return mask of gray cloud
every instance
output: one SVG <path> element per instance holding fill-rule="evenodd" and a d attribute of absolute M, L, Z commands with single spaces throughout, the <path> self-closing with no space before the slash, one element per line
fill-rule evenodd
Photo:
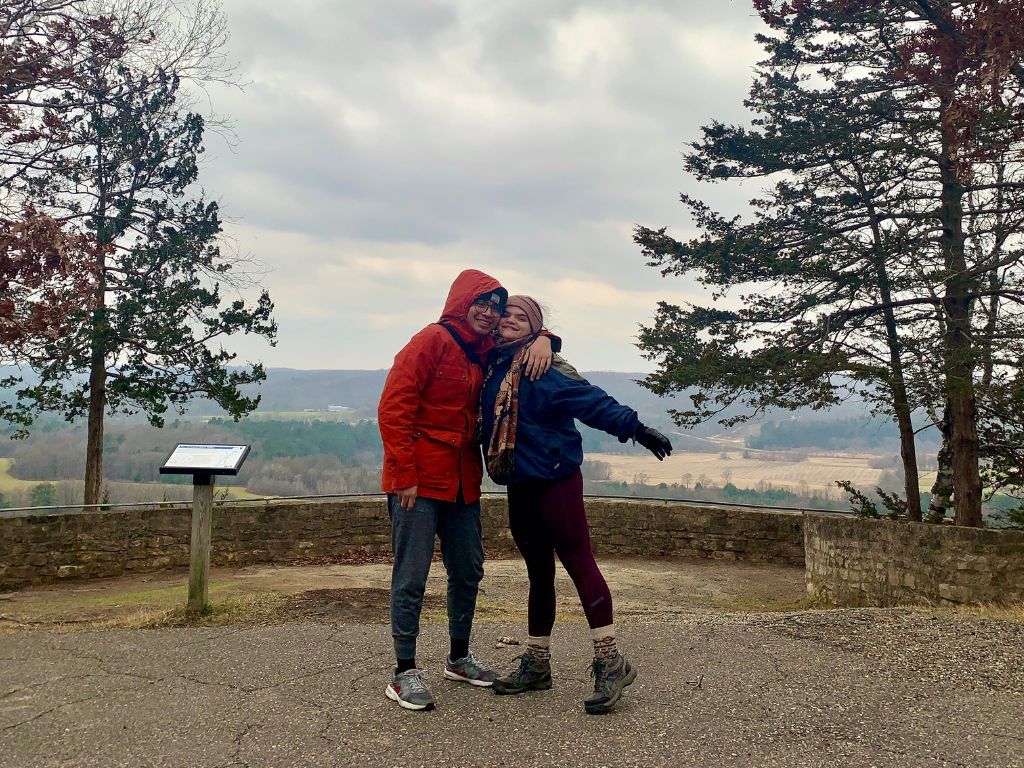
<path fill-rule="evenodd" d="M 687 226 L 678 191 L 695 189 L 680 167 L 683 147 L 710 119 L 739 120 L 757 49 L 751 42 L 758 23 L 748 3 L 650 2 L 415 0 L 274 3 L 267 0 L 230 0 L 226 7 L 246 91 L 216 91 L 215 108 L 234 117 L 241 143 L 233 154 L 210 138 L 211 157 L 202 181 L 237 221 L 232 231 L 240 246 L 275 268 L 265 281 L 277 300 L 283 340 L 277 349 L 251 352 L 271 364 L 299 367 L 382 367 L 419 324 L 432 320 L 443 299 L 444 284 L 462 267 L 478 266 L 545 296 L 554 306 L 577 365 L 630 370 L 646 366 L 631 343 L 637 324 L 651 316 L 656 299 L 693 296 L 694 287 L 647 269 L 629 236 L 633 224 Z M 365 322 L 376 298 L 413 295 L 406 312 Z M 739 207 L 750 191 L 710 190 L 701 193 L 727 207 Z M 327 277 L 345 283 L 322 290 Z"/>

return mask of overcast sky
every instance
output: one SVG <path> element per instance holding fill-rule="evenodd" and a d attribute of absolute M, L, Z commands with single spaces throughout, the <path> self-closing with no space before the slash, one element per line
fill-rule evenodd
<path fill-rule="evenodd" d="M 232 36 L 229 47 L 246 89 L 212 93 L 216 110 L 233 117 L 240 144 L 232 150 L 211 134 L 202 181 L 209 195 L 220 200 L 236 245 L 269 268 L 263 280 L 275 302 L 280 334 L 277 348 L 247 339 L 230 340 L 242 357 L 276 367 L 365 369 L 389 367 L 396 351 L 422 326 L 437 319 L 451 281 L 463 268 L 479 268 L 497 277 L 513 293 L 531 293 L 553 309 L 548 323 L 564 338 L 564 355 L 582 370 L 652 371 L 635 346 L 637 328 L 651 319 L 658 300 L 682 301 L 697 294 L 690 284 L 647 267 L 631 237 L 633 225 L 666 226 L 679 238 L 691 227 L 677 195 L 683 190 L 724 205 L 738 205 L 748 192 L 696 185 L 682 170 L 681 151 L 707 122 L 744 120 L 743 101 L 759 51 L 752 37 L 761 27 L 749 0 L 351 0 L 224 0 Z"/>

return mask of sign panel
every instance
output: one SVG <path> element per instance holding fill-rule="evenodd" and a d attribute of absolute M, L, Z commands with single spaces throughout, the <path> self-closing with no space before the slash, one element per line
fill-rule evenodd
<path fill-rule="evenodd" d="M 183 444 L 178 444 L 160 468 L 160 474 L 236 475 L 250 450 L 250 445 Z"/>

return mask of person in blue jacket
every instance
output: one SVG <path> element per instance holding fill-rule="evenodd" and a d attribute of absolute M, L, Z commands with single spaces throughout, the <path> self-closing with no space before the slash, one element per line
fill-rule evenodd
<path fill-rule="evenodd" d="M 575 585 L 591 630 L 595 654 L 591 668 L 595 681 L 594 692 L 584 702 L 586 712 L 594 714 L 610 709 L 636 677 L 636 670 L 617 650 L 610 590 L 593 556 L 583 500 L 582 439 L 573 419 L 618 437 L 622 443 L 632 438 L 650 450 L 660 461 L 673 450 L 666 436 L 642 424 L 636 413 L 584 379 L 573 367 L 556 355 L 553 366 L 535 382 L 522 375 L 526 349 L 543 327 L 543 313 L 537 301 L 527 295 L 508 298 L 498 329 L 498 347 L 492 352 L 481 398 L 481 432 L 488 474 L 496 482 L 507 486 L 509 521 L 512 536 L 525 561 L 529 580 L 527 647 L 516 670 L 494 682 L 492 689 L 499 695 L 551 688 L 550 638 L 555 619 L 554 556 L 558 556 Z"/>

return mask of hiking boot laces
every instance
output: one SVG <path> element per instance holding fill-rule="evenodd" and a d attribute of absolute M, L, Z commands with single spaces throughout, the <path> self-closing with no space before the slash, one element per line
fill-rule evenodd
<path fill-rule="evenodd" d="M 527 675 L 527 671 L 534 661 L 533 657 L 526 653 L 524 653 L 517 657 L 517 659 L 520 663 L 519 667 L 514 674 L 514 680 L 518 682 L 524 679 Z"/>
<path fill-rule="evenodd" d="M 595 692 L 603 692 L 604 688 L 606 672 L 607 672 L 607 665 L 603 660 L 594 659 L 589 668 L 589 675 L 595 679 L 594 688 Z"/>

